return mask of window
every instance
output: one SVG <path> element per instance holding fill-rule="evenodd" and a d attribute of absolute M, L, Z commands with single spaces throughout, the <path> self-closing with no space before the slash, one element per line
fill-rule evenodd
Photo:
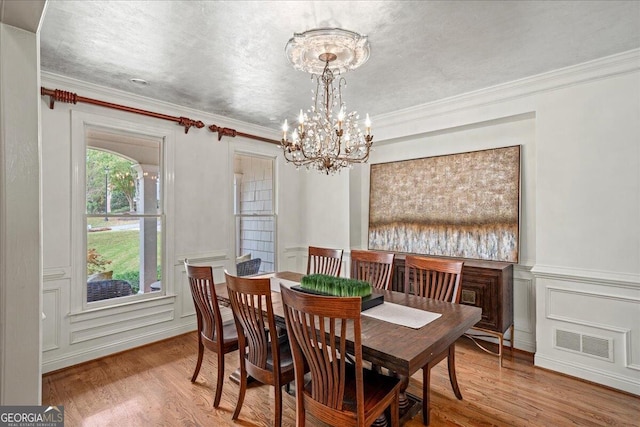
<path fill-rule="evenodd" d="M 155 123 L 151 125 L 101 115 L 71 110 L 71 200 L 72 210 L 70 314 L 84 316 L 85 311 L 147 301 L 160 297 L 173 297 L 175 293 L 173 280 L 167 280 L 174 276 L 174 248 L 173 189 L 175 137 L 174 128 Z M 89 287 L 106 287 L 91 294 Z M 90 280 L 103 283 L 89 285 Z"/>
<path fill-rule="evenodd" d="M 101 139 L 89 138 L 86 153 L 87 292 L 87 303 L 114 298 L 157 291 L 161 289 L 162 261 L 162 214 L 161 210 L 159 162 L 160 156 L 160 144 L 141 144 L 129 139 L 127 144 L 119 147 L 119 151 L 127 152 L 142 159 L 141 151 L 146 151 L 144 164 L 123 155 L 106 151 L 97 147 L 111 145 L 120 138 L 114 135 L 103 135 Z"/>
<path fill-rule="evenodd" d="M 84 311 L 109 307 L 166 296 L 174 297 L 173 280 L 174 268 L 173 263 L 166 261 L 174 258 L 173 239 L 173 209 L 170 202 L 173 194 L 173 171 L 174 129 L 164 126 L 153 126 L 72 110 L 71 148 L 72 152 L 72 257 L 71 262 L 72 276 L 70 302 L 71 315 L 81 315 Z"/>
<path fill-rule="evenodd" d="M 236 229 L 236 237 L 235 241 L 237 264 L 250 259 L 260 258 L 258 271 L 246 271 L 247 274 L 275 271 L 275 251 L 276 221 L 274 207 L 274 198 L 273 159 L 269 158 L 243 154 L 236 154 L 234 158 L 234 209 Z M 242 267 L 238 267 L 238 274 L 243 276 Z"/>

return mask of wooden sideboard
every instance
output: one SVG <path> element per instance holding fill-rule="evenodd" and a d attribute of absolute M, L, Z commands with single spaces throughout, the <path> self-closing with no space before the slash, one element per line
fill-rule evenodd
<path fill-rule="evenodd" d="M 511 344 L 513 337 L 513 264 L 505 262 L 475 260 L 455 258 L 463 261 L 461 303 L 482 308 L 482 319 L 474 326 L 480 330 L 497 333 L 502 341 L 503 334 L 511 328 Z M 405 256 L 408 254 L 396 253 L 392 282 L 392 290 L 404 292 Z"/>

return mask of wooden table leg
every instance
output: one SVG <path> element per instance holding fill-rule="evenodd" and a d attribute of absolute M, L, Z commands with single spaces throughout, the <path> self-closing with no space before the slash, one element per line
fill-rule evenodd
<path fill-rule="evenodd" d="M 423 369 L 423 392 L 422 401 L 423 425 L 429 425 L 430 419 L 429 421 L 430 400 L 429 402 L 430 379 L 430 369 L 426 365 Z"/>

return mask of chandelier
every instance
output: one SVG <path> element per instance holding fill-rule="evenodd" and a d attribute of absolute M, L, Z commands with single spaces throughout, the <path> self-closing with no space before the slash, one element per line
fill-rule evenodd
<path fill-rule="evenodd" d="M 299 167 L 314 168 L 327 174 L 332 174 L 355 163 L 362 163 L 368 160 L 373 138 L 371 134 L 371 122 L 367 113 L 364 134 L 359 126 L 360 117 L 356 111 L 348 112 L 342 94 L 347 81 L 340 75 L 361 66 L 369 57 L 369 44 L 366 36 L 343 29 L 321 28 L 294 35 L 287 44 L 285 50 L 290 62 L 296 69 L 311 73 L 316 86 L 312 99 L 313 103 L 306 112 L 301 109 L 297 119 L 297 124 L 288 138 L 289 123 L 285 120 L 282 128 L 283 134 L 281 146 L 286 160 Z"/>

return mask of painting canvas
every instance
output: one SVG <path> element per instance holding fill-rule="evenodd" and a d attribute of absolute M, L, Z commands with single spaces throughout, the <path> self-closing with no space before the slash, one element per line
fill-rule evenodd
<path fill-rule="evenodd" d="M 520 145 L 502 148 L 371 165 L 368 249 L 511 262 L 518 262 L 519 240 L 520 161 Z"/>

